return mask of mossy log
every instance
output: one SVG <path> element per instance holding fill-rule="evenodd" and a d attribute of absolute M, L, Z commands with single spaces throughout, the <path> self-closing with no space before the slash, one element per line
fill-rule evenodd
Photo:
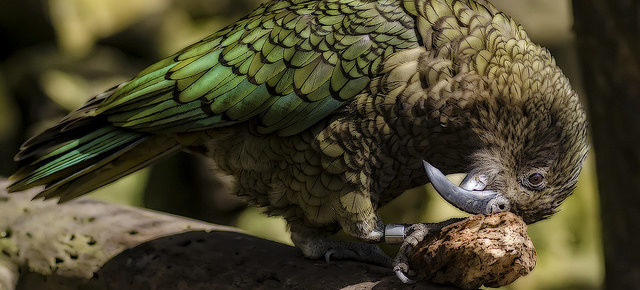
<path fill-rule="evenodd" d="M 392 273 L 391 269 L 349 261 L 336 261 L 329 264 L 322 260 L 307 260 L 293 247 L 250 236 L 235 228 L 215 225 L 142 209 L 104 203 L 84 197 L 59 206 L 55 201 L 31 200 L 36 191 L 8 195 L 4 190 L 7 183 L 0 180 L 0 289 L 255 289 L 271 289 L 275 288 L 300 289 L 392 289 L 404 287 L 418 289 L 458 289 L 424 282 L 404 286 Z M 465 220 L 445 228 L 438 237 L 448 239 L 457 234 L 469 236 L 475 234 L 463 231 Z M 413 259 L 420 271 L 431 268 L 416 262 L 424 259 L 424 247 L 418 247 Z M 465 271 L 467 262 L 460 259 L 453 259 L 449 268 Z M 495 252 L 495 248 L 479 242 L 474 244 L 482 251 Z M 433 252 L 438 253 L 450 245 L 442 241 Z M 433 245 L 441 238 L 430 237 L 429 244 Z M 507 237 L 517 231 L 504 230 Z M 456 284 L 456 281 L 436 281 Z M 511 227 L 510 223 L 502 223 L 507 227 Z M 448 263 L 444 258 L 440 263 Z M 475 230 L 477 225 L 469 228 Z"/>

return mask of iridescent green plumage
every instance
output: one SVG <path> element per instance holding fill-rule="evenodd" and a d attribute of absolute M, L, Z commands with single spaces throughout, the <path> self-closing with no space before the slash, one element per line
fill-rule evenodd
<path fill-rule="evenodd" d="M 107 120 L 117 126 L 147 132 L 173 132 L 196 131 L 233 124 L 251 119 L 259 121 L 259 133 L 276 133 L 286 136 L 301 132 L 332 113 L 359 94 L 380 71 L 381 60 L 396 51 L 417 46 L 412 19 L 390 0 L 364 3 L 360 1 L 284 1 L 264 5 L 240 21 L 162 61 L 146 70 L 105 100 L 97 110 L 97 114 L 107 116 Z"/>
<path fill-rule="evenodd" d="M 290 136 L 302 132 L 342 107 L 368 87 L 371 79 L 380 74 L 382 59 L 397 51 L 418 46 L 413 28 L 413 19 L 393 0 L 373 2 L 351 1 L 292 1 L 274 1 L 263 5 L 244 18 L 222 30 L 149 67 L 132 80 L 94 99 L 46 134 L 26 144 L 16 159 L 28 165 L 12 177 L 15 181 L 10 190 L 20 190 L 31 186 L 47 184 L 48 188 L 42 195 L 48 197 L 63 196 L 65 200 L 81 194 L 89 187 L 70 186 L 79 182 L 94 182 L 78 178 L 92 171 L 85 168 L 94 162 L 103 166 L 114 166 L 112 162 L 132 148 L 148 147 L 150 157 L 147 163 L 162 155 L 160 151 L 181 147 L 175 140 L 159 147 L 157 151 L 147 145 L 153 134 L 170 135 L 205 131 L 212 128 L 224 127 L 248 121 L 254 122 L 258 133 Z M 87 131 L 103 132 L 116 139 L 104 144 L 104 135 L 81 136 Z M 122 175 L 112 171 L 112 178 L 100 178 L 90 189 L 100 186 Z M 59 145 L 68 139 L 70 143 L 58 150 Z"/>

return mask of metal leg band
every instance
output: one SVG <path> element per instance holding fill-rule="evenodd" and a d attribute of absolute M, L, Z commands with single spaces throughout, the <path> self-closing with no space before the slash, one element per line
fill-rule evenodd
<path fill-rule="evenodd" d="M 390 244 L 400 244 L 404 241 L 405 235 L 405 226 L 400 224 L 387 224 L 386 226 L 385 224 L 384 239 L 385 243 Z"/>

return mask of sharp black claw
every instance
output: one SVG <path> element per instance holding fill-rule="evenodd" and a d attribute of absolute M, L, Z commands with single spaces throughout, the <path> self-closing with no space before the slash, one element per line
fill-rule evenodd
<path fill-rule="evenodd" d="M 328 250 L 325 254 L 324 256 L 325 258 L 326 263 L 329 264 L 330 264 L 331 258 L 332 254 L 333 256 L 334 250 Z"/>

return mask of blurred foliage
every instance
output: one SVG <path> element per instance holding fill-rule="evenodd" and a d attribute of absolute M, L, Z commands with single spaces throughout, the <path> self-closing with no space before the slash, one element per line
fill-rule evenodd
<path fill-rule="evenodd" d="M 58 119 L 66 112 L 80 105 L 89 97 L 131 77 L 147 65 L 213 32 L 236 19 L 257 5 L 258 0 L 27 0 L 0 2 L 0 31 L 8 40 L 0 56 L 0 175 L 9 175 L 16 167 L 10 160 L 21 141 Z M 266 217 L 256 208 L 244 209 L 243 203 L 225 193 L 227 187 L 225 178 L 210 178 L 203 160 L 178 156 L 92 193 L 94 197 L 113 202 L 138 206 L 145 206 L 215 222 L 233 224 L 261 237 L 291 244 L 284 221 L 276 217 Z M 599 289 L 603 278 L 602 255 L 596 181 L 592 155 L 587 162 L 575 194 L 564 203 L 563 210 L 551 219 L 531 226 L 529 231 L 538 252 L 538 265 L 533 273 L 511 285 L 508 289 Z M 574 55 L 570 2 L 566 0 L 492 0 L 495 4 L 513 16 L 525 26 L 533 39 L 550 48 L 579 92 L 580 83 L 577 62 Z M 386 222 L 407 223 L 422 221 L 437 221 L 465 215 L 443 201 L 427 186 L 409 191 L 382 209 L 381 214 Z M 31 25 L 25 26 L 27 18 Z"/>

